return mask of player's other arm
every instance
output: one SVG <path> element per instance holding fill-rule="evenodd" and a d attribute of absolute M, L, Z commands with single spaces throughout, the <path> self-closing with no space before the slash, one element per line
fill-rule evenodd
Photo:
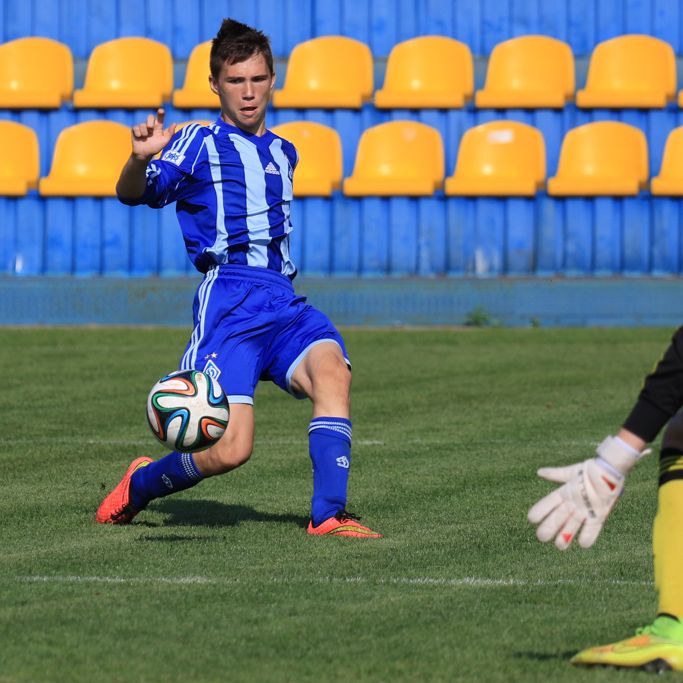
<path fill-rule="evenodd" d="M 145 122 L 134 125 L 131 132 L 132 142 L 132 151 L 121 172 L 116 188 L 117 196 L 123 200 L 133 201 L 142 197 L 146 187 L 146 170 L 151 159 L 166 146 L 174 134 L 176 127 L 174 123 L 165 130 L 163 126 L 165 112 L 160 107 L 154 115 L 150 114 Z"/>
<path fill-rule="evenodd" d="M 590 547 L 596 540 L 606 519 L 623 489 L 626 476 L 645 453 L 644 449 L 649 442 L 655 439 L 668 420 L 683 406 L 683 326 L 676 331 L 669 346 L 653 372 L 647 376 L 642 390 L 630 414 L 615 437 L 608 437 L 598 446 L 596 456 L 579 463 L 564 467 L 545 467 L 538 471 L 538 476 L 562 485 L 535 504 L 528 513 L 528 520 L 537 526 L 537 538 L 544 542 L 553 540 L 559 549 L 566 549 L 577 535 L 581 547 Z"/>

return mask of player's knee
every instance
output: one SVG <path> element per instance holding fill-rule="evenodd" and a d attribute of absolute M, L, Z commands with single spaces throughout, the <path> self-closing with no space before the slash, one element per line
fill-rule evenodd
<path fill-rule="evenodd" d="M 662 441 L 662 451 L 674 451 L 683 453 L 683 411 L 679 411 L 670 419 L 663 436 Z"/>
<path fill-rule="evenodd" d="M 226 432 L 224 436 L 212 447 L 196 455 L 195 459 L 198 463 L 203 474 L 207 476 L 213 476 L 233 470 L 247 462 L 251 456 L 253 448 L 253 440 Z"/>

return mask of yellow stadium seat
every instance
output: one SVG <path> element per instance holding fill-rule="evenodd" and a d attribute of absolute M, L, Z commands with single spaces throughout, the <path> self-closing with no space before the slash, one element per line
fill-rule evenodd
<path fill-rule="evenodd" d="M 602 42 L 596 46 L 591 56 L 585 89 L 577 91 L 576 102 L 580 108 L 662 108 L 675 98 L 676 84 L 676 64 L 674 51 L 669 43 L 651 36 L 634 34 L 621 36 Z"/>
<path fill-rule="evenodd" d="M 39 173 L 39 148 L 37 136 L 33 129 L 14 121 L 2 120 L 0 124 L 0 138 L 3 142 L 3 152 L 0 156 L 0 196 L 19 196 L 26 195 L 29 189 L 37 189 Z"/>
<path fill-rule="evenodd" d="M 514 121 L 492 121 L 467 130 L 460 143 L 454 175 L 447 178 L 445 182 L 446 195 L 487 196 L 533 196 L 542 186 L 545 180 L 546 167 L 545 144 L 541 132 L 532 126 Z"/>
<path fill-rule="evenodd" d="M 364 102 L 371 99 L 374 83 L 372 54 L 368 46 L 358 40 L 341 36 L 323 36 L 297 44 L 293 49 L 288 60 L 284 88 L 273 93 L 273 105 L 279 108 L 360 108 Z"/>
<path fill-rule="evenodd" d="M 135 108 L 158 107 L 165 101 L 170 100 L 173 86 L 173 65 L 171 52 L 167 46 L 151 39 L 138 37 L 124 37 L 99 44 L 93 50 L 88 61 L 83 89 L 75 90 L 73 100 L 76 108 L 114 108 L 118 107 Z"/>
<path fill-rule="evenodd" d="M 39 179 L 39 194 L 46 196 L 115 196 L 115 186 L 121 171 L 131 152 L 131 133 L 129 128 L 121 123 L 105 120 L 96 120 L 81 123 L 65 128 L 59 134 L 54 151 L 49 176 Z"/>
<path fill-rule="evenodd" d="M 495 45 L 489 59 L 484 88 L 475 94 L 475 106 L 482 108 L 563 108 L 568 100 L 573 97 L 575 86 L 575 67 L 573 54 L 569 45 L 552 37 L 539 35 L 527 35 L 508 40 Z"/>
<path fill-rule="evenodd" d="M 210 74 L 210 53 L 213 42 L 209 40 L 194 47 L 188 60 L 183 87 L 174 91 L 172 100 L 174 107 L 183 109 L 204 108 L 213 108 L 218 109 L 220 105 L 218 97 L 210 88 L 208 79 Z"/>
<path fill-rule="evenodd" d="M 296 147 L 299 159 L 294 175 L 294 195 L 299 196 L 330 196 L 334 190 L 340 190 L 343 171 L 341 140 L 336 130 L 318 123 L 307 121 L 296 121 L 278 125 L 272 128 L 272 132 L 289 141 Z"/>
<path fill-rule="evenodd" d="M 648 176 L 648 154 L 646 138 L 641 129 L 618 121 L 599 121 L 580 126 L 569 131 L 564 137 L 560 153 L 557 175 L 548 181 L 548 194 L 558 196 L 599 195 L 634 196 L 646 185 Z"/>
<path fill-rule="evenodd" d="M 376 92 L 374 101 L 377 108 L 462 108 L 467 100 L 472 98 L 474 86 L 473 58 L 469 46 L 453 38 L 442 36 L 422 36 L 399 43 L 393 47 L 388 58 L 384 87 Z"/>
<path fill-rule="evenodd" d="M 668 136 L 665 145 L 660 171 L 658 175 L 651 180 L 651 191 L 653 195 L 678 196 L 683 195 L 683 125 L 671 131 Z"/>
<path fill-rule="evenodd" d="M 64 101 L 70 99 L 73 91 L 73 56 L 68 46 L 51 39 L 39 37 L 27 37 L 10 41 L 0 45 L 0 107 L 6 109 L 41 108 L 48 109 L 59 109 Z"/>
<path fill-rule="evenodd" d="M 213 121 L 205 120 L 198 120 L 188 120 L 180 123 L 176 123 L 176 127 L 175 131 L 176 133 L 188 125 L 195 123 L 204 126 L 212 125 Z M 164 149 L 162 151 L 156 154 L 153 158 L 158 159 L 162 156 Z"/>
<path fill-rule="evenodd" d="M 352 176 L 344 180 L 343 191 L 347 196 L 430 196 L 441 186 L 444 175 L 444 155 L 443 144 L 438 131 L 430 126 L 414 121 L 401 120 L 383 123 L 365 130 L 359 142 Z"/>

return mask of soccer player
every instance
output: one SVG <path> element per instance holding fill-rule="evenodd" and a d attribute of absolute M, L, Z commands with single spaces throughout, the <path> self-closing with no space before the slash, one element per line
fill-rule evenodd
<path fill-rule="evenodd" d="M 579 545 L 586 548 L 593 545 L 607 517 L 622 491 L 626 475 L 648 451 L 644 449 L 666 425 L 661 445 L 657 513 L 654 521 L 653 540 L 655 584 L 658 594 L 658 608 L 654 622 L 638 630 L 634 637 L 606 645 L 589 648 L 578 653 L 570 660 L 577 665 L 603 665 L 627 668 L 639 668 L 659 672 L 669 669 L 683 672 L 683 326 L 675 332 L 669 346 L 651 374 L 646 377 L 643 387 L 629 415 L 615 436 L 608 436 L 597 448 L 597 456 L 567 467 L 541 468 L 538 472 L 539 477 L 563 484 L 533 506 L 528 513 L 529 522 L 538 524 L 537 537 L 542 543 L 553 540 L 557 548 L 565 550 L 577 535 Z"/>
<path fill-rule="evenodd" d="M 266 110 L 275 81 L 272 53 L 268 38 L 258 30 L 226 18 L 211 45 L 209 85 L 220 101 L 220 116 L 210 127 L 191 123 L 176 134 L 174 125 L 164 128 L 163 109 L 132 128 L 132 152 L 117 182 L 117 193 L 122 203 L 160 208 L 174 201 L 189 258 L 204 276 L 193 302 L 194 328 L 179 368 L 202 370 L 219 381 L 230 402 L 230 419 L 226 432 L 214 446 L 197 454 L 173 452 L 156 461 L 144 456 L 133 460 L 121 481 L 100 505 L 96 517 L 99 523 L 127 524 L 154 499 L 192 487 L 203 479 L 233 470 L 246 462 L 252 453 L 254 434 L 254 390 L 259 379 L 268 379 L 298 398 L 310 398 L 313 410 L 309 429 L 309 452 L 313 466 L 313 497 L 308 534 L 365 538 L 381 537 L 346 511 L 348 475 L 351 462 L 350 365 L 341 335 L 326 316 L 296 295 L 292 285 L 297 270 L 290 256 L 292 177 L 299 157 L 293 145 L 265 128 Z M 152 158 L 163 150 L 160 160 Z"/>

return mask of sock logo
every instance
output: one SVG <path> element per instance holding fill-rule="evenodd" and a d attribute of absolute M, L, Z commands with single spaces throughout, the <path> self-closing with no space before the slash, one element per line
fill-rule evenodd
<path fill-rule="evenodd" d="M 337 466 L 342 468 L 347 469 L 350 467 L 350 463 L 347 457 L 346 456 L 342 456 L 337 458 L 336 459 Z"/>
<path fill-rule="evenodd" d="M 162 475 L 162 480 L 166 487 L 170 489 L 173 489 L 173 484 L 169 477 L 165 474 Z"/>

